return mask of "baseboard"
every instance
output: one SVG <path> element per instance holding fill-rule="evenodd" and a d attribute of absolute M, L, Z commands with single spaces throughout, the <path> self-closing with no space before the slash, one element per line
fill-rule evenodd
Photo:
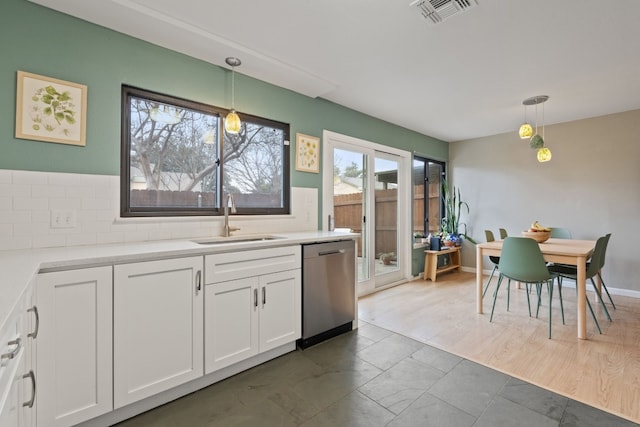
<path fill-rule="evenodd" d="M 614 288 L 610 286 L 607 286 L 607 290 L 608 290 L 610 294 L 623 296 L 635 298 L 640 298 L 640 291 L 626 289 L 620 288 Z M 571 279 L 563 279 L 563 287 L 575 288 L 575 281 Z M 467 267 L 463 266 L 462 271 L 475 273 L 476 269 L 472 267 Z M 488 276 L 491 274 L 491 270 L 483 270 L 483 276 Z"/>

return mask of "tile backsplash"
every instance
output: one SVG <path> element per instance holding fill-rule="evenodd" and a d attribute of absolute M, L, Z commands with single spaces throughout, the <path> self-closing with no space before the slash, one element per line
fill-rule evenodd
<path fill-rule="evenodd" d="M 218 235 L 222 232 L 223 217 L 123 218 L 119 217 L 120 189 L 120 178 L 116 176 L 7 170 L 0 169 L 0 250 L 7 250 L 100 244 L 202 237 Z M 231 224 L 242 229 L 235 234 L 270 233 L 317 230 L 317 188 L 295 188 L 291 189 L 292 215 L 264 216 L 231 216 Z M 52 215 L 53 211 L 63 214 L 64 221 L 67 214 L 71 216 L 69 228 L 52 228 Z"/>

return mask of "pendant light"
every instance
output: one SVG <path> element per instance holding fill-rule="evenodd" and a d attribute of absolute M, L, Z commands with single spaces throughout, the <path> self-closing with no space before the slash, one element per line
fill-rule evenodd
<path fill-rule="evenodd" d="M 533 134 L 533 130 L 531 125 L 527 122 L 526 115 L 526 110 L 527 106 L 523 101 L 524 111 L 524 121 L 522 125 L 520 126 L 519 131 L 519 137 L 522 139 L 526 139 L 530 138 Z"/>
<path fill-rule="evenodd" d="M 539 148 L 538 149 L 537 154 L 537 158 L 538 162 L 547 162 L 551 160 L 552 156 L 552 154 L 549 148 L 543 146 Z M 542 131 L 543 135 L 541 140 L 544 141 L 544 103 L 542 106 L 542 122 L 543 126 L 542 127 Z"/>
<path fill-rule="evenodd" d="M 551 160 L 552 156 L 551 150 L 547 147 L 544 146 L 544 104 L 550 97 L 546 95 L 540 95 L 528 98 L 523 101 L 523 105 L 525 106 L 525 122 L 526 120 L 526 106 L 532 105 L 536 106 L 535 134 L 530 137 L 530 147 L 537 150 L 537 160 L 540 162 L 546 162 Z M 542 104 L 542 136 L 538 132 L 538 104 Z M 526 125 L 531 126 L 526 123 L 520 127 L 520 136 L 524 139 L 522 134 L 526 134 Z M 529 136 L 533 133 L 533 129 L 529 134 Z M 524 127 L 525 131 L 522 131 Z"/>
<path fill-rule="evenodd" d="M 232 67 L 232 94 L 231 111 L 227 115 L 225 119 L 225 131 L 230 134 L 236 134 L 240 132 L 241 126 L 241 121 L 238 115 L 235 110 L 235 67 L 241 65 L 241 61 L 235 57 L 228 57 L 224 60 L 228 65 Z"/>

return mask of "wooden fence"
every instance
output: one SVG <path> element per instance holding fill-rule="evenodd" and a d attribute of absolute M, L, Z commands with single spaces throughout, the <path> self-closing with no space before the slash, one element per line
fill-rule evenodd
<path fill-rule="evenodd" d="M 375 190 L 375 214 L 376 218 L 375 231 L 375 254 L 376 258 L 382 252 L 397 252 L 397 205 L 398 201 L 396 188 L 388 190 Z M 335 227 L 348 228 L 358 233 L 362 231 L 362 193 L 351 193 L 353 194 L 338 195 L 334 196 Z M 423 186 L 414 186 L 413 213 L 413 230 L 422 232 L 424 217 L 424 205 Z M 439 193 L 437 184 L 431 184 L 429 191 L 430 233 L 438 232 L 439 224 Z M 358 242 L 358 256 L 361 256 L 361 242 L 359 237 Z"/>

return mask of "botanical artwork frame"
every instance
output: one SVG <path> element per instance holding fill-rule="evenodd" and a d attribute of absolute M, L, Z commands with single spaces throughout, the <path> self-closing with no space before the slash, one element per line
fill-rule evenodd
<path fill-rule="evenodd" d="M 80 84 L 22 71 L 17 71 L 16 111 L 16 138 L 81 146 L 86 146 L 86 124 L 87 86 Z"/>
<path fill-rule="evenodd" d="M 319 173 L 320 153 L 320 138 L 300 133 L 296 133 L 296 170 L 306 172 Z"/>

